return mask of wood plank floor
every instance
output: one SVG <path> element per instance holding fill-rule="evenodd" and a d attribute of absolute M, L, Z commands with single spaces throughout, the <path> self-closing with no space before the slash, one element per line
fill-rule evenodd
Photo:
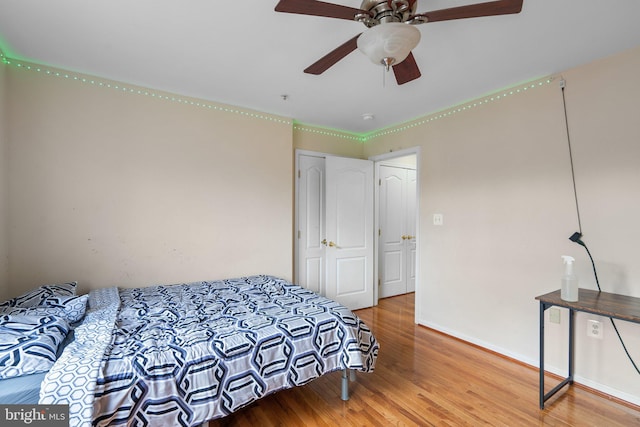
<path fill-rule="evenodd" d="M 210 422 L 210 426 L 357 426 L 477 426 L 481 425 L 502 426 L 640 426 L 640 408 L 619 402 L 575 386 L 563 389 L 547 403 L 544 411 L 538 408 L 538 370 L 421 326 L 414 325 L 414 293 L 381 300 L 378 306 L 356 312 L 373 331 L 381 346 L 375 372 L 370 374 L 358 373 L 356 382 L 350 382 L 350 401 L 340 401 L 340 372 L 334 373 L 318 379 L 303 387 L 283 391 L 269 396 L 223 419 Z M 548 384 L 555 385 L 558 380 L 549 376 Z"/>

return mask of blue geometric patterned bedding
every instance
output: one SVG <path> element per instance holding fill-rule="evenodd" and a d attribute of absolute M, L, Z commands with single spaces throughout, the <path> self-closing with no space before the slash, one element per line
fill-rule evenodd
<path fill-rule="evenodd" d="M 19 390 L 13 395 L 11 389 L 6 390 L 15 384 L 22 385 L 29 383 L 18 380 L 14 381 L 7 380 L 48 371 L 56 360 L 59 353 L 63 348 L 62 344 L 71 329 L 71 325 L 82 319 L 85 311 L 87 296 L 75 296 L 76 282 L 67 283 L 43 285 L 12 299 L 0 302 L 0 380 L 4 389 L 2 395 L 9 400 L 17 399 L 21 394 Z"/>
<path fill-rule="evenodd" d="M 85 320 L 75 331 L 76 339 L 67 348 L 46 377 L 41 392 L 41 403 L 70 403 L 70 425 L 107 425 L 111 424 L 192 426 L 227 415 L 275 391 L 304 384 L 326 373 L 347 368 L 367 372 L 373 371 L 379 347 L 372 333 L 360 319 L 340 304 L 281 279 L 269 276 L 254 276 L 245 278 L 133 289 L 105 289 L 91 292 Z"/>
<path fill-rule="evenodd" d="M 69 332 L 70 328 L 69 324 L 65 319 L 49 315 L 40 315 L 6 314 L 0 313 L 0 367 L 0 379 L 19 377 L 23 375 L 47 371 L 55 363 L 58 348 Z"/>

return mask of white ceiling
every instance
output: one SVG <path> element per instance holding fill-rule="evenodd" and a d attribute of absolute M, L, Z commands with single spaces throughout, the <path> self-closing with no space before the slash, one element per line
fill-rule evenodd
<path fill-rule="evenodd" d="M 303 69 L 365 28 L 362 24 L 344 20 L 273 12 L 278 0 L 0 0 L 0 47 L 8 57 L 47 65 L 150 88 L 290 117 L 300 122 L 358 133 L 368 132 L 419 117 L 504 88 L 549 75 L 640 45 L 640 0 L 525 0 L 521 14 L 431 23 L 418 26 L 423 38 L 413 53 L 423 77 L 398 87 L 391 72 L 384 78 L 383 67 L 372 64 L 360 51 L 355 51 L 320 76 L 303 74 Z M 418 13 L 479 2 L 483 0 L 418 0 Z M 360 8 L 360 0 L 336 0 L 331 2 Z M 374 120 L 362 120 L 365 113 L 375 115 Z"/>

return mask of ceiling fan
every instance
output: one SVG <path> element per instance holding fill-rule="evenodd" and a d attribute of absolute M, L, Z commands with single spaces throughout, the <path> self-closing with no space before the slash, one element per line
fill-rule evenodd
<path fill-rule="evenodd" d="M 367 29 L 333 50 L 305 69 L 304 72 L 317 75 L 321 74 L 356 49 L 360 49 L 375 63 L 382 64 L 388 69 L 392 66 L 398 85 L 420 78 L 421 74 L 411 51 L 416 47 L 420 39 L 420 32 L 414 25 L 426 23 L 459 19 L 520 13 L 524 0 L 500 0 L 449 8 L 423 13 L 416 13 L 418 0 L 363 0 L 360 9 L 314 0 L 280 0 L 274 11 L 358 21 L 365 25 Z"/>

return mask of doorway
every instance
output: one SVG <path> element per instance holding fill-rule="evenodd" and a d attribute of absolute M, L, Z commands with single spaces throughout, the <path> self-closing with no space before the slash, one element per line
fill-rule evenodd
<path fill-rule="evenodd" d="M 416 215 L 415 211 L 416 191 L 416 176 L 414 156 L 410 156 L 401 163 L 382 162 L 378 166 L 379 177 L 378 200 L 379 227 L 378 232 L 379 249 L 378 253 L 379 289 L 379 297 L 384 298 L 414 292 L 415 284 Z"/>
<path fill-rule="evenodd" d="M 388 153 L 370 158 L 375 163 L 375 204 L 376 274 L 377 292 L 376 299 L 414 292 L 419 292 L 418 280 L 419 272 L 419 233 L 418 229 L 419 217 L 419 147 Z"/>
<path fill-rule="evenodd" d="M 332 155 L 304 150 L 296 150 L 295 208 L 294 271 L 294 281 L 300 285 L 323 295 L 332 294 L 327 287 L 328 282 L 327 251 L 336 249 L 343 250 L 329 245 L 333 242 L 341 246 L 341 242 L 332 240 L 331 236 L 327 237 L 325 186 L 326 159 Z M 356 297 L 357 301 L 348 301 L 347 306 L 353 305 L 362 307 L 377 305 L 378 299 L 387 295 L 380 292 L 380 273 L 379 250 L 381 243 L 379 239 L 380 219 L 380 165 L 402 165 L 415 169 L 414 188 L 414 201 L 409 204 L 415 214 L 412 221 L 413 226 L 400 233 L 400 240 L 403 234 L 406 242 L 410 247 L 410 256 L 405 256 L 409 263 L 410 279 L 404 291 L 409 292 L 415 289 L 414 299 L 420 293 L 419 278 L 419 217 L 419 170 L 420 146 L 381 155 L 370 158 L 372 177 L 370 184 L 373 201 L 372 226 L 365 225 L 373 242 L 370 249 L 371 263 L 366 262 L 361 264 L 366 271 L 372 271 L 372 279 L 366 278 L 366 273 L 362 275 L 364 281 L 358 281 L 362 286 L 348 290 L 344 293 Z M 345 212 L 355 212 L 351 207 Z"/>
<path fill-rule="evenodd" d="M 296 152 L 296 203 L 295 280 L 299 285 L 332 299 L 353 310 L 375 305 L 374 292 L 375 253 L 374 248 L 374 166 L 373 161 L 306 152 L 301 150 Z"/>

